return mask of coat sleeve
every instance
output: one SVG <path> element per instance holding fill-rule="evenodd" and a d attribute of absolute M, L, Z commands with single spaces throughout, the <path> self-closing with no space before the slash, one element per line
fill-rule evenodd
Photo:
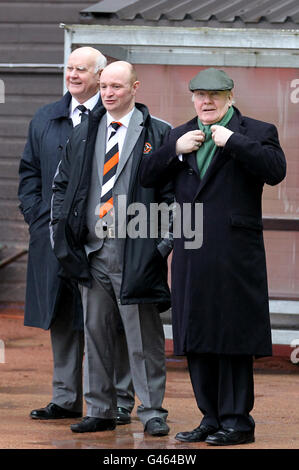
<path fill-rule="evenodd" d="M 70 152 L 70 141 L 68 141 L 66 146 L 61 160 L 58 165 L 56 172 L 53 179 L 52 190 L 51 206 L 50 223 L 50 235 L 52 248 L 54 248 L 56 232 L 57 232 L 57 225 L 61 218 L 62 210 L 64 201 L 69 179 L 70 166 L 68 157 Z"/>
<path fill-rule="evenodd" d="M 170 127 L 168 127 L 162 138 L 162 144 L 155 152 L 143 155 L 140 166 L 139 179 L 141 186 L 148 188 L 155 188 L 156 199 L 162 210 L 159 230 L 160 234 L 157 246 L 159 252 L 164 259 L 169 255 L 173 248 L 173 228 L 174 206 L 175 197 L 174 196 L 174 186 L 169 170 L 168 162 L 171 166 L 169 155 L 176 160 L 175 148 L 176 138 L 172 144 L 170 136 L 172 132 Z M 162 213 L 164 213 L 165 219 L 162 214 Z M 163 160 L 169 160 L 166 162 Z M 172 165 L 175 167 L 175 163 Z"/>
<path fill-rule="evenodd" d="M 171 132 L 170 135 L 166 141 L 161 147 L 151 154 L 142 156 L 140 171 L 140 181 L 143 187 L 155 187 L 158 185 L 164 185 L 171 180 L 176 169 L 180 166 L 180 162 L 176 153 L 176 142 L 177 138 Z"/>
<path fill-rule="evenodd" d="M 41 178 L 40 155 L 40 125 L 35 117 L 31 122 L 29 126 L 28 138 L 21 159 L 19 167 L 19 182 L 18 195 L 20 202 L 19 207 L 25 219 L 26 223 L 30 224 L 37 209 L 42 200 L 41 190 L 42 184 Z"/>
<path fill-rule="evenodd" d="M 159 251 L 163 258 L 165 258 L 169 255 L 173 248 L 173 222 L 175 210 L 175 205 L 174 188 L 173 183 L 174 182 L 170 181 L 165 184 L 158 186 L 157 191 L 157 198 L 160 205 L 161 203 L 162 210 L 160 232 L 161 237 L 158 243 L 157 247 Z M 165 211 L 164 215 L 166 216 L 164 221 L 163 216 L 163 211 Z"/>
<path fill-rule="evenodd" d="M 224 151 L 229 153 L 229 155 L 244 166 L 247 170 L 265 183 L 271 185 L 275 185 L 281 182 L 284 178 L 286 174 L 286 161 L 284 153 L 280 145 L 277 130 L 274 125 L 256 121 L 255 125 L 251 124 L 247 127 L 247 133 L 246 135 L 235 132 L 231 136 L 224 147 Z"/>

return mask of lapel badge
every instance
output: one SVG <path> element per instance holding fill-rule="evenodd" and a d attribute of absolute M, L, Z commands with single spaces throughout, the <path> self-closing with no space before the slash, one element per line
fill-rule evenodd
<path fill-rule="evenodd" d="M 144 148 L 143 153 L 146 154 L 150 153 L 150 152 L 152 149 L 152 145 L 148 142 L 146 142 L 144 146 Z"/>

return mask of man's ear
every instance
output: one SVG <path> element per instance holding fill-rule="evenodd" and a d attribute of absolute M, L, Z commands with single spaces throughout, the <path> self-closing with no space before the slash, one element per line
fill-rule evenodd
<path fill-rule="evenodd" d="M 133 88 L 134 94 L 136 93 L 140 85 L 140 81 L 135 81 L 133 84 Z"/>
<path fill-rule="evenodd" d="M 99 86 L 100 84 L 100 77 L 102 73 L 103 69 L 99 69 L 97 73 L 98 77 L 97 78 L 97 82 Z"/>

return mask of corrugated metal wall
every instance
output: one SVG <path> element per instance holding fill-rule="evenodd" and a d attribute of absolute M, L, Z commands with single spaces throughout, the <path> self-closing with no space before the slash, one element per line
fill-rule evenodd
<path fill-rule="evenodd" d="M 0 82 L 5 92 L 4 101 L 0 98 L 0 242 L 4 247 L 0 252 L 0 260 L 8 258 L 16 253 L 28 244 L 28 235 L 27 228 L 18 210 L 17 190 L 18 186 L 18 171 L 19 161 L 25 144 L 29 122 L 35 112 L 40 106 L 58 99 L 62 95 L 63 85 L 62 68 L 58 66 L 63 64 L 64 36 L 64 31 L 58 27 L 61 22 L 76 23 L 80 21 L 79 12 L 95 2 L 91 1 L 61 0 L 43 1 L 33 0 L 25 2 L 11 0 L 0 2 Z M 24 255 L 0 269 L 0 303 L 11 302 L 23 302 L 25 289 L 27 256 Z M 37 67 L 38 64 L 49 64 L 43 67 Z"/>

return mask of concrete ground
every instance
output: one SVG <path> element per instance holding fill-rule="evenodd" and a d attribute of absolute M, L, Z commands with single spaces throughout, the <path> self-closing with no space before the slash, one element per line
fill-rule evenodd
<path fill-rule="evenodd" d="M 167 347 L 167 384 L 164 405 L 169 410 L 169 420 L 170 432 L 168 436 L 154 437 L 146 435 L 134 409 L 130 425 L 120 426 L 114 431 L 97 433 L 75 434 L 71 432 L 70 425 L 74 420 L 35 421 L 29 418 L 29 413 L 33 408 L 42 407 L 49 403 L 51 399 L 52 362 L 49 333 L 40 329 L 24 327 L 22 316 L 1 311 L 0 316 L 0 340 L 4 341 L 5 362 L 0 364 L 0 449 L 35 449 L 71 449 L 75 450 L 90 449 L 111 449 L 111 453 L 117 449 L 154 449 L 163 452 L 171 449 L 181 452 L 193 451 L 214 450 L 219 449 L 204 443 L 186 444 L 175 440 L 175 434 L 180 431 L 191 430 L 199 424 L 201 417 L 195 403 L 184 358 L 172 356 L 169 343 Z M 274 357 L 256 361 L 255 366 L 255 406 L 252 414 L 256 423 L 256 439 L 254 443 L 243 446 L 232 446 L 233 449 L 244 449 L 248 450 L 261 449 L 299 449 L 299 364 L 292 363 L 289 357 Z"/>

